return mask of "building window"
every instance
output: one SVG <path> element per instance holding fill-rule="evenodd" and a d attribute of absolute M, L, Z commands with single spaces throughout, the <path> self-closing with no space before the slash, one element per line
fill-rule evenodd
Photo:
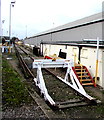
<path fill-rule="evenodd" d="M 88 49 L 82 49 L 81 52 L 81 58 L 89 59 L 88 58 Z"/>

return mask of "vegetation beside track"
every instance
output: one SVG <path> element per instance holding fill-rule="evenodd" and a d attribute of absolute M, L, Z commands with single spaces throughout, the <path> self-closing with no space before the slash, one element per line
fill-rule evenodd
<path fill-rule="evenodd" d="M 31 101 L 31 97 L 30 99 L 28 92 L 25 87 L 25 84 L 20 80 L 24 78 L 20 78 L 22 77 L 17 73 L 17 70 L 16 72 L 4 57 L 3 56 L 2 66 L 3 70 L 2 68 L 2 79 L 3 85 L 2 90 L 3 88 L 2 97 L 3 108 L 9 106 L 7 107 L 12 106 L 20 106 L 25 103 L 26 104 L 30 102 Z"/>

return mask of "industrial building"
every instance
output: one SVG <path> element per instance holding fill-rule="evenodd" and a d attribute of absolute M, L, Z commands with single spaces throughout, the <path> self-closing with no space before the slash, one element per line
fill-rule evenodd
<path fill-rule="evenodd" d="M 26 39 L 24 40 L 24 44 L 26 44 L 32 46 L 40 46 L 41 54 L 44 56 L 51 56 L 55 54 L 58 58 L 61 49 L 61 52 L 65 54 L 63 54 L 64 57 L 62 58 L 70 58 L 74 60 L 75 59 L 74 57 L 76 53 L 76 63 L 80 62 L 82 65 L 86 66 L 90 73 L 93 79 L 95 77 L 96 67 L 96 53 L 97 43 L 96 41 L 97 37 L 98 37 L 100 41 L 99 50 L 98 55 L 99 53 L 98 66 L 98 74 L 97 76 L 98 78 L 96 82 L 97 84 L 98 85 L 104 88 L 104 77 L 103 79 L 104 73 L 104 40 L 103 27 L 104 27 L 103 23 L 104 21 L 102 13 L 97 13 L 97 14 L 81 19 L 64 25 L 45 31 L 34 36 Z"/>
<path fill-rule="evenodd" d="M 27 44 L 39 46 L 40 44 L 40 42 L 49 41 L 80 41 L 84 39 L 94 39 L 98 37 L 103 40 L 104 36 L 102 33 L 103 31 L 102 32 L 102 27 L 104 27 L 103 22 L 104 20 L 102 16 L 103 16 L 102 13 L 97 13 L 97 14 L 81 19 L 77 20 L 73 22 L 68 23 L 58 27 L 42 32 L 24 40 L 24 43 Z"/>

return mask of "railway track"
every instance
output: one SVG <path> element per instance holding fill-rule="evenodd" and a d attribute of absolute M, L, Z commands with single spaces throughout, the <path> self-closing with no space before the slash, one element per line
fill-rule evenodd
<path fill-rule="evenodd" d="M 47 88 L 49 93 L 55 101 L 57 105 L 58 106 L 50 106 L 53 108 L 67 108 L 71 107 L 82 106 L 96 104 L 93 100 L 94 103 L 91 102 L 93 101 L 90 101 L 77 93 L 77 92 L 70 88 L 68 88 L 70 87 L 59 80 L 58 79 L 56 76 L 57 74 L 61 74 L 63 73 L 64 75 L 64 71 L 60 69 L 42 69 L 43 75 L 45 82 Z M 28 79 L 27 84 L 28 87 L 27 88 L 29 93 L 32 97 L 37 102 L 40 100 L 38 98 L 37 101 L 36 100 L 37 97 L 35 96 L 34 92 L 36 91 L 38 93 L 40 92 L 38 88 L 36 87 L 34 82 L 33 79 L 36 78 L 36 69 L 34 69 L 32 68 L 32 64 L 34 59 L 39 59 L 39 57 L 35 56 L 34 56 L 27 50 L 22 47 L 15 45 L 15 49 L 18 59 L 20 63 L 20 65 L 21 65 L 26 77 L 32 79 Z M 52 111 L 48 113 L 50 114 L 48 116 L 47 113 L 47 111 L 45 111 L 46 116 L 47 115 L 47 118 L 50 118 L 49 116 L 53 116 L 51 118 L 56 117 L 54 113 Z M 43 110 L 44 112 L 44 109 Z"/>
<path fill-rule="evenodd" d="M 25 78 L 26 76 L 26 82 L 25 80 L 26 84 L 26 88 L 28 92 L 32 98 L 37 104 L 44 113 L 46 117 L 46 119 L 57 118 L 59 117 L 55 115 L 55 114 L 45 102 L 38 94 L 39 94 L 39 91 L 34 84 L 33 78 L 35 77 L 34 73 L 30 70 L 29 66 L 33 60 L 33 58 L 28 54 L 27 54 L 26 50 L 22 49 L 19 47 L 15 46 L 16 55 L 17 55 L 19 61 L 20 67 L 21 65 Z M 27 61 L 28 57 L 30 58 L 29 60 L 31 61 Z M 26 57 L 25 55 L 26 53 Z"/>

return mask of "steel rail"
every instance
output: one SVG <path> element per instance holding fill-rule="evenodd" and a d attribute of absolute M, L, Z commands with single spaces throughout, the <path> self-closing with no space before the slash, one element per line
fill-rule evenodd
<path fill-rule="evenodd" d="M 15 45 L 16 53 L 17 51 L 18 58 L 24 70 L 26 72 L 25 68 L 26 68 L 31 77 L 34 78 L 35 77 L 28 67 L 24 60 L 23 59 L 22 54 L 21 56 L 17 49 Z M 22 65 L 22 64 L 23 64 L 24 65 Z"/>

